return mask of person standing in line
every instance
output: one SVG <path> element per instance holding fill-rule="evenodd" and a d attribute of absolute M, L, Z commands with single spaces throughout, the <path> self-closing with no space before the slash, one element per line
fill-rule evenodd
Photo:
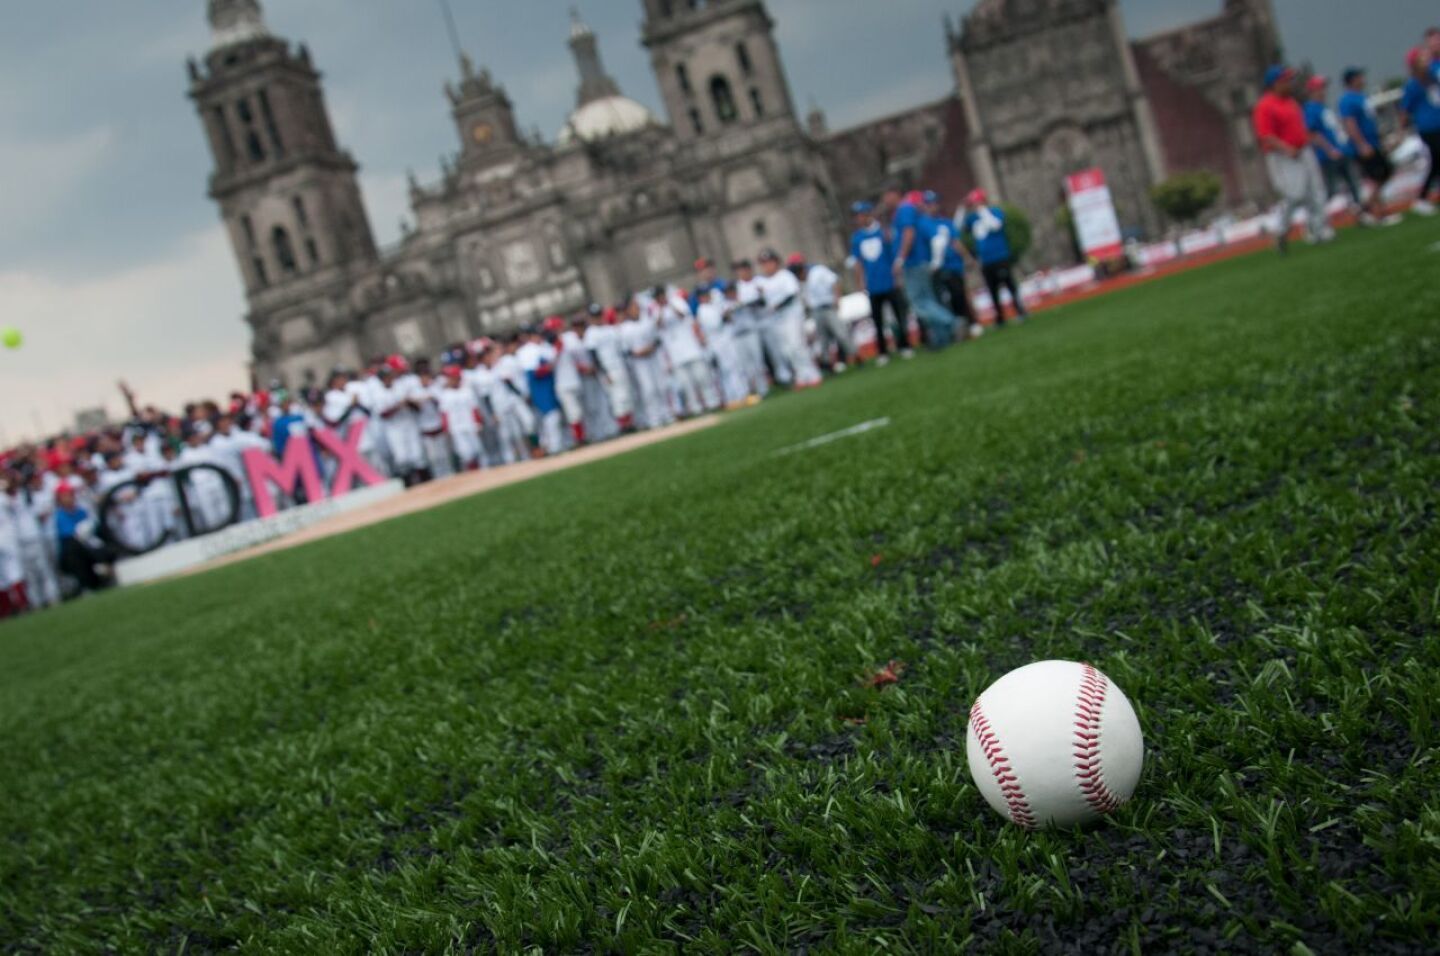
<path fill-rule="evenodd" d="M 909 304 L 896 281 L 892 264 L 896 257 L 891 239 L 874 214 L 874 204 L 861 201 L 852 206 L 855 228 L 852 234 L 848 263 L 855 272 L 856 288 L 865 291 L 869 297 L 878 353 L 876 364 L 883 367 L 890 361 L 890 348 L 887 339 L 886 309 L 890 312 L 896 328 L 895 347 L 905 356 L 909 356 L 908 331 Z"/>
<path fill-rule="evenodd" d="M 642 428 L 649 429 L 671 424 L 673 419 L 667 394 L 668 386 L 663 366 L 664 358 L 653 301 L 633 295 L 627 302 L 624 321 L 621 326 L 621 339 L 629 358 L 630 367 L 636 383 L 637 409 Z"/>
<path fill-rule="evenodd" d="M 634 410 L 634 396 L 619 327 L 620 313 L 616 307 L 609 307 L 598 312 L 592 311 L 582 342 L 596 358 L 597 369 L 608 398 L 610 410 L 622 435 L 635 431 Z"/>
<path fill-rule="evenodd" d="M 723 402 L 727 411 L 743 407 L 750 392 L 750 382 L 745 361 L 736 342 L 723 290 L 713 288 L 697 287 L 694 291 L 698 305 L 696 317 L 717 370 Z"/>
<path fill-rule="evenodd" d="M 576 349 L 576 361 L 581 377 L 581 406 L 584 437 L 587 442 L 602 442 L 614 438 L 619 432 L 618 424 L 610 409 L 596 353 L 584 342 L 589 323 L 603 313 L 601 307 L 592 303 L 587 310 L 572 317 L 568 331 L 574 337 L 566 340 L 566 347 Z"/>
<path fill-rule="evenodd" d="M 795 370 L 790 363 L 783 330 L 777 325 L 778 317 L 765 302 L 767 281 L 764 258 L 757 259 L 761 274 L 753 279 L 754 283 L 755 306 L 752 316 L 763 353 L 775 383 L 783 387 L 790 387 L 795 382 Z M 742 289 L 742 298 L 746 294 Z"/>
<path fill-rule="evenodd" d="M 959 333 L 961 338 L 979 336 L 981 327 L 975 320 L 965 279 L 965 261 L 956 225 L 940 212 L 941 197 L 931 190 L 924 194 L 926 212 L 935 236 L 932 246 L 932 265 L 936 265 L 935 282 L 937 297 L 960 320 Z"/>
<path fill-rule="evenodd" d="M 45 543 L 44 530 L 22 489 L 18 477 L 13 476 L 8 479 L 6 490 L 0 500 L 0 520 L 8 520 L 13 532 L 16 554 L 26 586 L 26 592 L 31 608 L 44 608 L 60 603 L 61 593 L 55 568 Z"/>
<path fill-rule="evenodd" d="M 530 458 L 529 436 L 533 419 L 527 394 L 522 389 L 516 377 L 524 377 L 513 354 L 516 343 L 512 340 L 492 343 L 484 358 L 492 379 L 490 395 L 497 421 L 497 433 L 501 463 L 508 465 Z"/>
<path fill-rule="evenodd" d="M 484 467 L 497 467 L 504 464 L 500 435 L 500 422 L 492 396 L 496 381 L 496 377 L 484 358 L 494 345 L 489 339 L 480 339 L 466 345 L 461 356 L 461 382 L 473 397 L 482 414 L 479 431 L 480 459 Z"/>
<path fill-rule="evenodd" d="M 1327 199 L 1336 195 L 1343 184 L 1350 194 L 1353 207 L 1359 211 L 1360 222 L 1366 225 L 1374 225 L 1374 218 L 1365 210 L 1363 197 L 1354 167 L 1353 154 L 1354 148 L 1340 121 L 1338 114 L 1327 105 L 1329 81 L 1325 76 L 1316 75 L 1307 80 L 1304 114 L 1316 158 L 1320 166 L 1325 185 Z"/>
<path fill-rule="evenodd" d="M 1416 47 L 1407 55 L 1407 65 L 1411 74 L 1403 89 L 1401 103 L 1402 117 L 1407 125 L 1412 125 L 1429 152 L 1429 170 L 1410 211 L 1428 217 L 1435 214 L 1436 208 L 1432 198 L 1440 201 L 1440 64 L 1432 63 L 1428 49 Z"/>
<path fill-rule="evenodd" d="M 787 261 L 787 266 L 803 285 L 804 303 L 815 326 L 820 342 L 820 360 L 835 374 L 843 373 L 855 358 L 855 350 L 849 329 L 841 318 L 839 311 L 839 276 L 824 263 L 808 264 L 804 254 L 796 253 Z M 836 357 L 831 361 L 830 350 L 833 343 Z"/>
<path fill-rule="evenodd" d="M 429 359 L 418 359 L 414 365 L 418 379 L 414 393 L 417 406 L 416 414 L 418 427 L 421 433 L 425 464 L 424 470 L 430 479 L 448 477 L 456 473 L 451 453 L 451 442 L 446 430 L 446 423 L 439 406 L 438 395 L 445 384 L 433 374 Z"/>
<path fill-rule="evenodd" d="M 737 345 L 747 366 L 752 394 L 763 399 L 769 392 L 770 382 L 759 332 L 761 318 L 762 298 L 759 284 L 751 260 L 743 259 L 733 264 L 734 282 L 727 291 L 727 298 L 732 299 L 731 320 Z"/>
<path fill-rule="evenodd" d="M 702 413 L 715 410 L 719 404 L 713 376 L 706 360 L 705 341 L 694 315 L 690 312 L 687 299 L 678 292 L 657 288 L 655 292 L 659 313 L 659 321 L 663 345 L 670 362 L 675 380 L 682 397 L 685 417 L 693 417 Z"/>
<path fill-rule="evenodd" d="M 792 371 L 792 384 L 797 390 L 816 387 L 821 384 L 822 378 L 806 340 L 803 292 L 799 280 L 790 270 L 781 268 L 781 256 L 772 249 L 764 251 L 759 258 L 762 275 L 762 292 L 768 320 L 775 332 L 778 346 L 782 351 L 782 357 Z"/>
<path fill-rule="evenodd" d="M 586 432 L 582 369 L 589 370 L 590 366 L 586 359 L 584 347 L 579 335 L 568 328 L 564 319 L 558 315 L 546 319 L 545 330 L 547 334 L 555 336 L 555 385 L 558 399 L 565 422 L 575 446 L 585 445 L 587 438 Z"/>
<path fill-rule="evenodd" d="M 375 411 L 379 418 L 381 431 L 392 462 L 391 476 L 402 479 L 407 487 L 416 483 L 423 459 L 423 452 L 420 433 L 416 420 L 414 399 L 408 378 L 408 365 L 398 356 L 392 356 L 381 364 L 377 372 L 379 388 L 375 390 Z"/>
<path fill-rule="evenodd" d="M 459 366 L 451 365 L 443 369 L 444 381 L 437 395 L 437 403 L 452 450 L 461 470 L 472 471 L 480 469 L 483 454 L 479 433 L 484 419 L 475 391 L 464 383 L 464 370 Z"/>
<path fill-rule="evenodd" d="M 1345 132 L 1354 147 L 1356 160 L 1364 177 L 1372 184 L 1373 192 L 1366 210 L 1375 220 L 1385 224 L 1398 223 L 1398 219 L 1384 217 L 1383 189 L 1394 175 L 1394 167 L 1385 151 L 1376 116 L 1365 91 L 1366 81 L 1365 70 L 1351 66 L 1342 75 L 1344 90 L 1337 103 L 1337 109 Z"/>
<path fill-rule="evenodd" d="M 565 450 L 563 417 L 558 395 L 555 376 L 557 354 L 554 343 L 558 338 L 551 325 L 543 332 L 532 329 L 526 335 L 527 340 L 516 353 L 526 374 L 531 403 L 538 418 L 538 446 L 545 455 L 557 455 Z"/>
<path fill-rule="evenodd" d="M 896 244 L 894 268 L 897 280 L 901 281 L 911 305 L 925 330 L 927 340 L 932 347 L 939 348 L 949 344 L 953 338 L 956 316 L 938 300 L 935 293 L 933 251 L 934 229 L 923 212 L 923 193 L 913 191 L 902 198 L 898 187 L 887 188 L 886 205 L 893 210 L 892 226 Z"/>
<path fill-rule="evenodd" d="M 999 205 L 992 205 L 984 189 L 975 189 L 967 196 L 962 218 L 957 214 L 957 228 L 973 242 L 973 251 L 981 266 L 982 274 L 993 303 L 996 326 L 1003 327 L 1006 321 L 1002 293 L 1008 289 L 1015 312 L 1015 323 L 1023 322 L 1029 315 L 1014 277 L 1014 255 L 1005 231 L 1005 212 Z"/>

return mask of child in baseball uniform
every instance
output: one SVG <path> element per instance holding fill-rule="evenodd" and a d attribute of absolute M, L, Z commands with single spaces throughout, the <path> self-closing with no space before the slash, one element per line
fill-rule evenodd
<path fill-rule="evenodd" d="M 379 388 L 376 392 L 376 404 L 374 409 L 380 420 L 382 434 L 392 460 L 392 476 L 403 479 L 407 486 L 414 484 L 423 462 L 423 451 L 416 413 L 417 407 L 414 384 L 409 375 L 402 372 L 407 368 L 402 359 L 396 356 L 388 360 L 378 371 Z"/>
<path fill-rule="evenodd" d="M 544 336 L 532 331 L 517 354 L 525 371 L 532 406 L 538 419 L 538 441 L 545 454 L 554 455 L 564 451 L 564 428 L 555 375 L 557 354 L 554 344 L 549 339 L 558 337 L 552 332 L 546 332 Z"/>
<path fill-rule="evenodd" d="M 762 275 L 762 292 L 771 327 L 775 330 L 783 358 L 792 371 L 792 382 L 797 389 L 818 386 L 821 382 L 821 376 L 809 349 L 804 326 L 804 306 L 800 282 L 790 270 L 781 268 L 780 255 L 773 250 L 768 250 L 759 257 Z"/>
<path fill-rule="evenodd" d="M 677 291 L 658 289 L 659 322 L 663 345 L 670 362 L 674 377 L 682 397 L 685 416 L 690 417 L 718 408 L 719 400 L 706 356 L 703 336 L 685 298 Z"/>
<path fill-rule="evenodd" d="M 626 309 L 626 319 L 621 326 L 621 339 L 629 357 L 630 367 L 636 383 L 637 411 L 643 427 L 648 429 L 668 425 L 674 421 L 667 396 L 667 380 L 657 318 L 657 310 L 652 298 L 636 296 L 630 299 Z"/>
<path fill-rule="evenodd" d="M 7 480 L 7 488 L 0 500 L 0 520 L 8 520 L 13 530 L 16 546 L 16 552 L 26 584 L 27 596 L 32 607 L 42 608 L 57 604 L 62 600 L 51 549 L 47 546 L 46 531 L 38 510 L 17 476 Z"/>
<path fill-rule="evenodd" d="M 589 369 L 584 347 L 579 335 L 568 327 L 564 319 L 558 316 L 552 316 L 545 321 L 545 334 L 554 338 L 555 344 L 554 384 L 566 427 L 568 426 L 574 445 L 583 445 L 586 441 L 586 431 L 582 368 Z"/>
<path fill-rule="evenodd" d="M 421 434 L 427 473 L 430 478 L 449 477 L 455 473 L 451 452 L 451 441 L 446 432 L 446 423 L 438 403 L 438 395 L 444 383 L 433 375 L 428 359 L 419 359 L 415 365 L 418 381 L 414 393 L 417 410 L 417 423 Z"/>
<path fill-rule="evenodd" d="M 566 348 L 577 348 L 577 365 L 581 378 L 582 422 L 584 426 L 584 436 L 587 441 L 606 441 L 615 437 L 619 432 L 618 424 L 610 410 L 609 402 L 596 355 L 585 343 L 585 338 L 591 318 L 600 315 L 603 310 L 597 305 L 592 304 L 588 312 L 576 315 L 571 321 L 569 331 L 575 337 L 567 343 Z"/>
<path fill-rule="evenodd" d="M 768 394 L 770 381 L 759 331 L 760 315 L 763 304 L 760 286 L 752 262 L 743 258 L 734 264 L 735 282 L 728 288 L 726 294 L 730 307 L 733 332 L 738 348 L 747 368 L 752 394 L 763 399 Z"/>
<path fill-rule="evenodd" d="M 597 376 L 606 390 L 610 411 L 622 432 L 634 431 L 633 400 L 629 371 L 625 358 L 625 349 L 621 339 L 619 310 L 613 307 L 603 310 L 598 316 L 591 314 L 582 342 L 596 356 Z"/>
<path fill-rule="evenodd" d="M 528 385 L 524 371 L 515 355 L 519 343 L 513 338 L 503 344 L 494 345 L 487 356 L 494 379 L 491 395 L 498 421 L 502 461 L 507 465 L 530 458 L 530 438 L 536 421 L 529 405 Z"/>
<path fill-rule="evenodd" d="M 444 384 L 437 394 L 437 402 L 454 455 L 463 470 L 478 470 L 482 459 L 480 432 L 484 420 L 480 404 L 474 390 L 465 384 L 462 367 L 449 366 L 444 369 Z"/>
<path fill-rule="evenodd" d="M 693 294 L 696 302 L 696 318 L 718 375 L 721 400 L 727 409 L 742 407 L 750 391 L 744 364 L 734 337 L 721 287 L 697 287 Z"/>

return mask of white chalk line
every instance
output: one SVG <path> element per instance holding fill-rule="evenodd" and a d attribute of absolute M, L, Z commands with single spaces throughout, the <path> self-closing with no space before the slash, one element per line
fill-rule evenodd
<path fill-rule="evenodd" d="M 781 449 L 774 453 L 775 457 L 785 456 L 829 444 L 844 439 L 889 426 L 892 422 L 889 417 L 872 420 L 835 432 L 820 436 L 798 444 Z"/>

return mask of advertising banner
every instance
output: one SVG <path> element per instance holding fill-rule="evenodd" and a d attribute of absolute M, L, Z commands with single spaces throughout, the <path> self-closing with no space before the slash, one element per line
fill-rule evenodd
<path fill-rule="evenodd" d="M 1111 193 L 1101 170 L 1095 167 L 1066 177 L 1066 193 L 1080 247 L 1087 259 L 1107 260 L 1124 254 L 1123 240 Z"/>

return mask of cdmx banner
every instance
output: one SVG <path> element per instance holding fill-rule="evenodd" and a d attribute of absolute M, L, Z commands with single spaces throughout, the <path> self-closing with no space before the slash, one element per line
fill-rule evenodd
<path fill-rule="evenodd" d="M 229 528 L 249 517 L 247 504 L 253 501 L 254 517 L 267 519 L 280 511 L 277 494 L 297 503 L 314 503 L 342 497 L 358 487 L 384 484 L 386 479 L 374 470 L 358 451 L 366 422 L 360 420 L 343 436 L 328 428 L 290 437 L 281 460 L 261 449 L 248 449 L 242 454 L 249 495 L 228 469 L 208 463 L 180 467 L 166 474 L 139 477 L 116 485 L 105 494 L 99 506 L 98 524 L 101 537 L 123 556 L 134 557 L 154 552 L 174 541 L 171 529 L 176 518 L 185 538 L 196 538 Z M 321 453 L 330 457 L 334 468 L 328 484 L 322 478 Z M 147 510 L 171 512 L 158 520 L 146 520 Z"/>

